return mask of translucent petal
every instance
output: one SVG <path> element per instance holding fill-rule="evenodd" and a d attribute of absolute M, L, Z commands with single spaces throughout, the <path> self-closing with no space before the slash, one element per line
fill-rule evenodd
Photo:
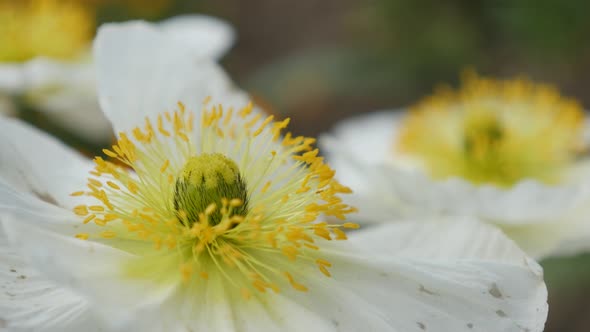
<path fill-rule="evenodd" d="M 235 31 L 227 22 L 210 16 L 192 14 L 194 15 L 181 15 L 170 18 L 159 23 L 158 27 L 177 41 L 181 43 L 192 53 L 195 58 L 204 58 L 219 59 L 226 53 L 233 44 L 235 39 Z"/>
<path fill-rule="evenodd" d="M 94 45 L 94 54 L 96 62 L 99 98 L 102 109 L 113 124 L 115 132 L 127 131 L 139 125 L 143 124 L 146 116 L 154 119 L 156 115 L 168 110 L 173 110 L 179 101 L 183 102 L 189 110 L 200 112 L 204 99 L 211 97 L 213 103 L 222 102 L 228 108 L 234 101 L 242 108 L 246 103 L 248 97 L 234 90 L 231 82 L 224 72 L 210 59 L 195 59 L 182 43 L 168 37 L 165 33 L 146 23 L 140 22 L 131 22 L 121 24 L 109 24 L 100 28 Z"/>

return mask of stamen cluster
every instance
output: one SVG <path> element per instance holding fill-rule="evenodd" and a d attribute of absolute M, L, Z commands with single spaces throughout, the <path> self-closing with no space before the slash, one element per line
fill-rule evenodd
<path fill-rule="evenodd" d="M 489 183 L 501 186 L 510 186 L 526 177 L 547 183 L 559 182 L 564 169 L 582 148 L 581 132 L 583 116 L 582 107 L 575 101 L 561 97 L 553 87 L 537 85 L 525 80 L 497 81 L 477 77 L 474 73 L 466 73 L 462 88 L 457 92 L 445 87 L 410 109 L 410 113 L 403 125 L 396 149 L 419 160 L 434 178 L 445 178 L 453 176 L 463 177 L 475 183 Z"/>
<path fill-rule="evenodd" d="M 357 228 L 356 223 L 331 224 L 317 220 L 321 215 L 342 219 L 355 209 L 344 204 L 338 194 L 351 192 L 334 180 L 334 171 L 327 166 L 312 145 L 316 140 L 300 136 L 280 135 L 290 119 L 273 122 L 273 117 L 254 112 L 251 104 L 237 112 L 217 106 L 203 110 L 199 125 L 194 125 L 196 115 L 179 102 L 177 111 L 163 113 L 155 119 L 146 118 L 143 127 L 134 128 L 130 134 L 120 132 L 118 143 L 103 151 L 111 160 L 95 157 L 96 166 L 88 180 L 87 190 L 75 192 L 74 196 L 91 196 L 97 204 L 77 206 L 73 211 L 83 218 L 84 223 L 94 223 L 105 230 L 97 233 L 79 233 L 78 238 L 100 241 L 134 254 L 138 257 L 123 270 L 132 278 L 150 278 L 157 274 L 161 282 L 170 282 L 179 278 L 189 284 L 200 279 L 219 278 L 240 289 L 240 293 L 245 299 L 270 289 L 277 292 L 286 284 L 299 291 L 306 291 L 307 287 L 297 280 L 309 277 L 309 266 L 314 266 L 327 277 L 331 263 L 321 257 L 322 243 L 333 240 L 346 240 L 343 228 Z"/>

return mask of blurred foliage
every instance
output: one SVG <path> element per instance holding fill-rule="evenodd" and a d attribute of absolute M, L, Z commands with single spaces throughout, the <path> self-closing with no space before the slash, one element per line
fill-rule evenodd
<path fill-rule="evenodd" d="M 506 2 L 505 6 L 498 8 L 492 7 L 490 11 L 492 17 L 502 29 L 502 33 L 510 38 L 512 42 L 519 45 L 523 55 L 533 57 L 539 60 L 572 60 L 588 54 L 589 48 L 587 35 L 590 30 L 590 21 L 586 18 L 590 8 L 590 2 L 577 0 L 571 1 L 557 2 L 550 0 L 525 0 L 514 2 Z"/>
<path fill-rule="evenodd" d="M 564 67 L 571 68 L 565 72 L 574 72 L 573 68 L 587 66 L 587 56 L 590 50 L 587 36 L 590 31 L 590 23 L 585 16 L 590 6 L 590 2 L 578 0 L 559 2 L 547 0 L 495 1 L 484 0 L 474 1 L 464 0 L 448 1 L 443 4 L 433 0 L 401 1 L 382 0 L 368 8 L 370 19 L 364 19 L 364 34 L 373 37 L 362 39 L 393 78 L 412 84 L 408 91 L 413 98 L 424 93 L 424 88 L 442 81 L 455 81 L 459 71 L 466 66 L 473 66 L 481 72 L 499 75 L 527 74 L 546 79 L 554 77 L 562 79 Z"/>
<path fill-rule="evenodd" d="M 590 330 L 590 318 L 587 313 L 590 313 L 590 289 L 590 253 L 571 257 L 550 258 L 541 263 L 544 269 L 544 277 L 549 293 L 549 318 L 546 325 L 545 332 L 586 332 Z"/>

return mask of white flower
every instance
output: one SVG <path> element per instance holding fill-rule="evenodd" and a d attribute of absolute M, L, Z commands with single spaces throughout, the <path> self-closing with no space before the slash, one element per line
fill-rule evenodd
<path fill-rule="evenodd" d="M 444 88 L 408 111 L 385 111 L 345 121 L 337 126 L 331 135 L 326 135 L 319 140 L 331 163 L 338 171 L 338 179 L 350 185 L 354 192 L 348 203 L 359 206 L 361 220 L 368 222 L 390 220 L 393 215 L 401 218 L 442 215 L 463 215 L 472 216 L 498 226 L 530 254 L 537 257 L 575 252 L 587 247 L 590 228 L 585 216 L 588 211 L 590 169 L 583 153 L 587 131 L 582 108 L 576 102 L 562 97 L 552 88 L 522 80 L 498 82 L 468 74 L 461 90 L 454 92 Z"/>
<path fill-rule="evenodd" d="M 340 195 L 349 191 L 332 178 L 334 173 L 311 146 L 313 139 L 280 134 L 289 120 L 276 122 L 248 106 L 231 110 L 216 103 L 240 104 L 242 95 L 234 96 L 224 75 L 214 64 L 197 63 L 156 29 L 142 22 L 101 27 L 95 44 L 100 102 L 120 138 L 116 145 L 104 152 L 113 159 L 95 158 L 93 164 L 47 136 L 13 119 L 0 120 L 0 256 L 0 322 L 8 328 L 50 331 L 430 331 L 542 331 L 547 312 L 546 291 L 540 267 L 498 231 L 480 223 L 444 220 L 428 223 L 394 224 L 350 234 L 350 241 L 343 229 L 356 227 L 355 223 L 327 224 L 317 220 L 327 215 L 342 219 L 354 209 L 341 202 Z M 205 81 L 212 98 L 203 111 L 201 88 Z"/>
<path fill-rule="evenodd" d="M 24 101 L 45 112 L 54 121 L 65 128 L 95 142 L 109 141 L 112 135 L 111 127 L 98 106 L 93 64 L 90 47 L 94 26 L 94 14 L 82 4 L 49 0 L 33 0 L 26 3 L 8 3 L 1 7 L 0 22 L 0 43 L 6 47 L 0 46 L 0 93 L 10 94 L 23 97 Z M 212 17 L 201 15 L 183 15 L 166 20 L 153 25 L 169 36 L 169 38 L 183 45 L 183 51 L 192 54 L 196 62 L 203 58 L 220 59 L 234 42 L 234 30 L 225 22 Z"/>

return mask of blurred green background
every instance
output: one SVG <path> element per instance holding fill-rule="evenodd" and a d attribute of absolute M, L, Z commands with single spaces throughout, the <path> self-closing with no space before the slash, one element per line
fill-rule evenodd
<path fill-rule="evenodd" d="M 122 1 L 86 0 L 88 6 L 96 6 L 98 23 L 141 18 L 155 21 L 183 13 L 201 13 L 213 15 L 228 20 L 237 30 L 237 43 L 221 63 L 239 86 L 251 93 L 255 101 L 272 112 L 281 116 L 292 116 L 291 128 L 296 134 L 316 135 L 329 129 L 336 121 L 352 115 L 381 109 L 400 108 L 417 101 L 440 83 L 457 83 L 461 69 L 472 67 L 482 74 L 503 77 L 525 75 L 536 81 L 553 83 L 566 95 L 578 98 L 586 108 L 590 103 L 590 96 L 586 91 L 590 78 L 590 20 L 586 17 L 590 10 L 590 1 L 576 0 L 565 1 L 535 0 L 510 1 L 458 0 L 452 1 L 418 0 L 308 0 L 294 1 L 186 0 Z M 553 259 L 543 262 L 550 294 L 550 314 L 546 332 L 590 332 L 590 255 L 562 259 Z"/>

